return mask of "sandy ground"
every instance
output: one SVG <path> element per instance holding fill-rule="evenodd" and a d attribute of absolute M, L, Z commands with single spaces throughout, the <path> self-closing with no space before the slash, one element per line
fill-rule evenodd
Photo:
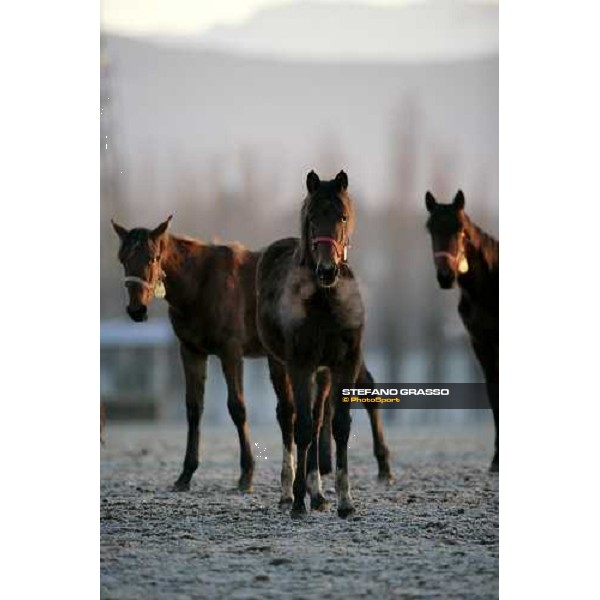
<path fill-rule="evenodd" d="M 432 430 L 387 427 L 386 434 L 393 457 L 394 484 L 383 488 L 375 482 L 375 465 L 367 426 L 353 429 L 350 457 L 350 470 L 357 515 L 347 521 L 336 517 L 335 496 L 332 477 L 325 478 L 325 493 L 333 502 L 328 513 L 312 513 L 303 521 L 294 521 L 278 508 L 281 453 L 277 431 L 273 428 L 251 429 L 257 465 L 253 495 L 242 495 L 234 489 L 238 474 L 237 438 L 232 427 L 203 428 L 201 465 L 188 492 L 178 493 L 168 491 L 179 472 L 185 440 L 185 425 L 109 425 L 101 465 L 101 597 L 105 599 L 134 600 L 333 598 L 494 598 L 498 596 L 498 478 L 485 471 L 491 456 L 492 431 L 487 424 Z"/>

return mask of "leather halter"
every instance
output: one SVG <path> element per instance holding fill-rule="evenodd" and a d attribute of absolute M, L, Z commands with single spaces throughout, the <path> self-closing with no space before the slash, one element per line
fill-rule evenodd
<path fill-rule="evenodd" d="M 467 236 L 463 230 L 460 235 L 461 247 L 455 255 L 449 252 L 445 251 L 440 251 L 434 252 L 434 259 L 442 258 L 446 258 L 454 264 L 458 264 L 463 257 L 465 256 L 466 252 L 464 245 L 464 241 Z"/>
<path fill-rule="evenodd" d="M 312 240 L 313 247 L 320 243 L 324 243 L 329 245 L 334 248 L 335 251 L 338 258 L 341 257 L 344 262 L 347 260 L 347 250 L 349 247 L 349 243 L 345 241 L 341 243 L 329 236 L 315 236 Z"/>
<path fill-rule="evenodd" d="M 124 284 L 131 283 L 137 283 L 141 285 L 147 289 L 152 289 L 155 287 L 145 280 L 139 277 L 133 276 L 125 276 L 123 279 Z"/>
<path fill-rule="evenodd" d="M 440 252 L 434 252 L 434 257 L 435 259 L 440 258 L 446 258 L 452 262 L 453 263 L 457 263 L 460 259 L 464 253 L 463 251 L 458 252 L 456 255 L 454 255 L 448 252 L 442 251 L 438 251 Z"/>
<path fill-rule="evenodd" d="M 140 277 L 134 276 L 126 276 L 123 278 L 123 282 L 126 287 L 128 283 L 136 283 L 147 289 L 152 291 L 156 289 L 157 285 L 163 282 L 163 281 L 166 276 L 159 264 L 159 271 L 158 276 L 153 284 Z"/>

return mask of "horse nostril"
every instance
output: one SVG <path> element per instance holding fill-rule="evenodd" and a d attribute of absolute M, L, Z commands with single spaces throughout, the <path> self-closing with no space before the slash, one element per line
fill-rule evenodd
<path fill-rule="evenodd" d="M 335 265 L 332 265 L 328 266 L 319 266 L 318 271 L 319 275 L 328 276 L 328 275 L 332 275 L 334 274 L 336 269 Z"/>
<path fill-rule="evenodd" d="M 454 276 L 451 272 L 438 273 L 437 279 L 439 284 L 441 288 L 446 289 L 451 288 L 454 282 Z"/>
<path fill-rule="evenodd" d="M 129 306 L 128 306 L 126 310 L 131 319 L 137 322 L 141 322 L 147 320 L 147 307 L 143 305 L 134 308 Z"/>
<path fill-rule="evenodd" d="M 326 285 L 330 285 L 336 280 L 339 270 L 336 264 L 332 264 L 327 266 L 321 265 L 317 268 L 317 275 L 320 282 Z"/>

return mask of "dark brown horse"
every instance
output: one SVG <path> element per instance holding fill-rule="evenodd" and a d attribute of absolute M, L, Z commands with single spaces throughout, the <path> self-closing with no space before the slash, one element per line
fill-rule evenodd
<path fill-rule="evenodd" d="M 208 355 L 216 355 L 220 359 L 228 391 L 227 405 L 239 435 L 241 474 L 238 484 L 240 491 L 251 490 L 254 464 L 250 443 L 243 391 L 243 357 L 260 357 L 266 354 L 256 332 L 256 268 L 259 255 L 238 245 L 209 245 L 197 240 L 167 234 L 170 218 L 154 229 L 136 228 L 129 230 L 113 222 L 113 226 L 120 239 L 119 259 L 123 266 L 129 298 L 127 312 L 134 321 L 146 321 L 148 307 L 154 296 L 164 294 L 169 307 L 169 317 L 179 342 L 186 386 L 186 409 L 188 425 L 187 441 L 183 470 L 174 485 L 175 490 L 188 490 L 191 479 L 199 464 L 200 424 L 204 403 L 204 393 Z M 376 411 L 371 418 L 375 439 L 376 455 L 381 465 L 383 455 L 389 472 L 380 416 Z M 278 397 L 287 394 L 285 376 L 270 364 L 271 377 Z M 319 381 L 319 394 L 327 396 L 327 377 Z M 286 405 L 286 400 L 279 398 L 278 406 Z"/>
<path fill-rule="evenodd" d="M 318 441 L 323 417 L 324 400 L 320 394 L 313 395 L 313 382 L 320 368 L 328 368 L 331 375 L 332 428 L 336 446 L 336 485 L 338 516 L 345 517 L 354 512 L 354 506 L 350 493 L 347 450 L 351 419 L 349 405 L 341 401 L 341 386 L 355 383 L 362 367 L 362 340 L 364 325 L 364 310 L 357 282 L 347 263 L 347 250 L 354 225 L 354 209 L 347 191 L 348 179 L 342 170 L 334 180 L 322 182 L 312 170 L 307 177 L 307 195 L 301 211 L 301 237 L 279 240 L 265 249 L 259 261 L 257 277 L 258 330 L 264 346 L 277 360 L 278 369 L 285 375 L 293 403 L 279 409 L 287 420 L 281 427 L 290 433 L 284 444 L 288 450 L 290 467 L 286 482 L 289 487 L 293 477 L 293 493 L 292 518 L 306 515 L 305 496 L 308 489 L 311 499 L 311 509 L 325 510 L 328 504 L 322 493 L 319 465 Z M 297 472 L 293 475 L 292 431 L 297 448 Z M 295 425 L 291 416 L 296 411 Z"/>
<path fill-rule="evenodd" d="M 484 232 L 473 223 L 464 211 L 465 200 L 463 192 L 459 191 L 451 204 L 439 204 L 429 191 L 426 195 L 426 206 L 429 213 L 427 228 L 431 237 L 438 282 L 442 289 L 450 289 L 456 281 L 460 289 L 459 314 L 469 334 L 472 346 L 485 376 L 489 400 L 495 423 L 495 452 L 489 470 L 496 473 L 499 469 L 499 278 L 499 244 L 494 238 Z"/>

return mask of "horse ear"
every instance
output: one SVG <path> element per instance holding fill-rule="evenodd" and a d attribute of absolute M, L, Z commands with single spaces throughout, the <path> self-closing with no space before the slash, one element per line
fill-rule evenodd
<path fill-rule="evenodd" d="M 112 219 L 111 218 L 111 223 L 113 227 L 113 228 L 121 240 L 122 240 L 127 236 L 128 232 L 129 231 L 117 223 Z"/>
<path fill-rule="evenodd" d="M 154 229 L 151 233 L 151 238 L 156 239 L 164 234 L 166 231 L 172 218 L 171 214 L 167 219 Z"/>
<path fill-rule="evenodd" d="M 456 195 L 453 201 L 453 204 L 457 210 L 461 210 L 464 209 L 465 203 L 465 199 L 462 190 L 459 190 Z"/>
<path fill-rule="evenodd" d="M 320 185 L 320 180 L 317 174 L 312 170 L 307 174 L 306 184 L 308 192 L 312 194 L 317 191 Z"/>
<path fill-rule="evenodd" d="M 347 190 L 348 185 L 348 177 L 346 173 L 342 170 L 337 174 L 335 180 L 338 192 Z"/>
<path fill-rule="evenodd" d="M 430 191 L 427 191 L 425 197 L 425 202 L 428 212 L 432 212 L 436 205 L 436 201 L 433 195 Z"/>

